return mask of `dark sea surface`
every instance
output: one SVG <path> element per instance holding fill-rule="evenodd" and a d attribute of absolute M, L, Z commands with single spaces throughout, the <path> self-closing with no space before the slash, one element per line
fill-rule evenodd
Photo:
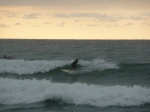
<path fill-rule="evenodd" d="M 0 44 L 0 112 L 150 112 L 150 40 L 9 40 L 1 39 Z M 61 69 L 65 69 L 69 70 L 71 68 L 71 64 L 77 57 L 79 60 L 76 71 L 71 74 L 61 71 Z M 11 56 L 13 59 L 2 59 L 3 55 Z"/>

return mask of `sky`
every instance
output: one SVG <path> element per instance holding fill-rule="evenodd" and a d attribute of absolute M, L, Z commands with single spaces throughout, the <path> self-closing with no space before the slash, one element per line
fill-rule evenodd
<path fill-rule="evenodd" d="M 0 39 L 145 39 L 150 40 L 150 0 L 0 0 Z"/>

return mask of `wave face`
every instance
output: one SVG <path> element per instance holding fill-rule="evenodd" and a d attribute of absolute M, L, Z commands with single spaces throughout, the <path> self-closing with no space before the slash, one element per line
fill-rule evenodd
<path fill-rule="evenodd" d="M 42 73 L 49 72 L 51 70 L 53 70 L 59 67 L 63 67 L 67 65 L 70 66 L 70 62 L 71 64 L 73 60 L 36 60 L 32 61 L 26 60 L 6 60 L 0 59 L 0 73 L 15 73 L 20 75 L 27 74 L 32 74 L 40 72 Z M 80 60 L 80 65 L 83 66 L 79 71 L 79 73 L 82 73 L 91 72 L 95 70 L 102 71 L 100 70 L 111 69 L 116 69 L 118 68 L 117 64 L 112 63 L 108 62 L 104 61 L 106 60 L 97 59 L 93 59 L 95 60 L 87 61 Z"/>
<path fill-rule="evenodd" d="M 146 104 L 150 103 L 150 88 L 147 88 L 139 86 L 131 86 L 133 87 L 122 86 L 116 85 L 118 86 L 112 86 L 94 85 L 90 85 L 79 83 L 68 84 L 66 83 L 54 83 L 48 80 L 40 80 L 32 79 L 21 80 L 11 79 L 1 78 L 0 81 L 0 104 L 10 105 L 15 104 L 28 104 L 38 102 L 42 102 L 48 100 L 53 100 L 62 101 L 69 104 L 82 105 L 88 105 L 100 107 L 113 106 L 137 106 Z"/>
<path fill-rule="evenodd" d="M 49 61 L 47 60 L 41 60 L 43 61 L 39 60 L 32 61 L 26 60 L 0 60 L 0 73 L 16 73 L 20 75 L 25 74 L 32 74 L 40 72 L 44 73 L 56 68 L 57 67 L 61 67 L 66 65 L 66 63 L 67 65 L 69 61 L 61 60 L 62 61 L 56 60 Z"/>

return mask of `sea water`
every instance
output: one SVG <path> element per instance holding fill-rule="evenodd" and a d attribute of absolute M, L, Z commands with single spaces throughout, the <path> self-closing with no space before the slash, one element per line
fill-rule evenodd
<path fill-rule="evenodd" d="M 76 40 L 5 40 L 1 39 L 0 44 L 0 112 L 100 112 L 149 112 L 150 110 L 150 41 L 146 40 Z M 71 64 L 77 57 L 79 60 L 77 67 L 77 74 L 68 74 L 60 70 L 63 69 L 71 69 Z M 2 59 L 3 55 L 11 56 L 13 59 Z"/>

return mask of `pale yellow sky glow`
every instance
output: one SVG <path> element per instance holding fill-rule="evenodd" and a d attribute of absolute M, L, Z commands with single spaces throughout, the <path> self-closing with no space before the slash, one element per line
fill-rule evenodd
<path fill-rule="evenodd" d="M 0 39 L 7 39 L 5 38 L 13 39 L 146 39 L 150 39 L 150 10 L 149 3 L 150 5 L 150 0 L 75 0 L 77 1 L 71 0 L 29 0 L 31 1 L 23 0 L 0 0 Z"/>

